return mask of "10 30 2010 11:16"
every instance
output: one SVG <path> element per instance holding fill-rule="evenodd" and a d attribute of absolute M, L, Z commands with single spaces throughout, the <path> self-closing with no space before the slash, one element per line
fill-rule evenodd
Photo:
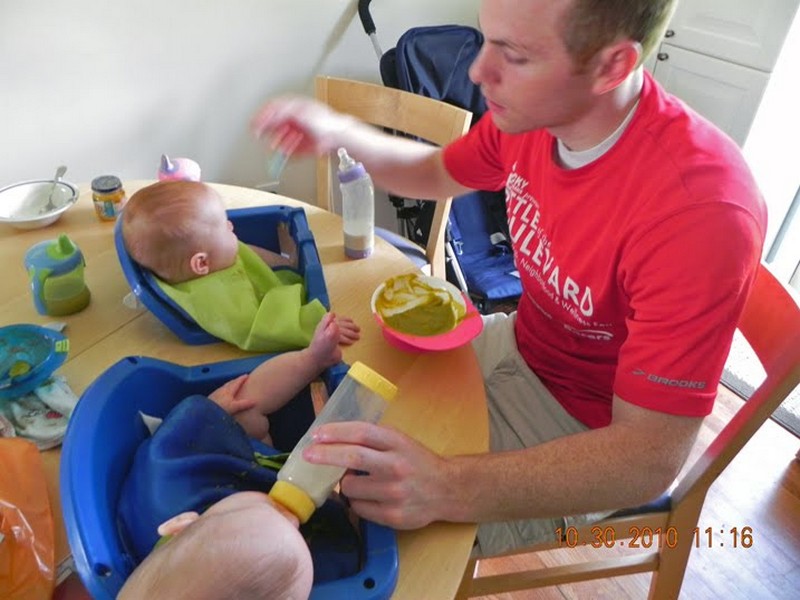
<path fill-rule="evenodd" d="M 559 547 L 567 547 L 590 546 L 596 548 L 628 547 L 633 548 L 673 548 L 678 547 L 682 533 L 675 527 L 665 527 L 631 526 L 620 537 L 613 526 L 595 525 L 588 530 L 588 536 L 581 536 L 581 530 L 573 526 L 555 529 L 555 533 Z M 719 527 L 693 528 L 682 535 L 689 535 L 695 548 L 706 547 L 718 547 L 749 548 L 753 546 L 754 541 L 753 528 L 748 526 L 731 528 Z"/>

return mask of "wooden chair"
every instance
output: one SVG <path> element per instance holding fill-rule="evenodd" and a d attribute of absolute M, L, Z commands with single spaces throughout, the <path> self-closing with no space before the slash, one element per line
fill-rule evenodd
<path fill-rule="evenodd" d="M 568 531 L 560 543 L 543 544 L 509 553 L 518 554 L 574 545 L 575 540 L 592 540 L 592 527 L 598 525 L 606 538 L 627 539 L 634 533 L 661 531 L 662 547 L 643 552 L 588 562 L 487 576 L 477 576 L 477 560 L 470 560 L 456 598 L 465 598 L 653 571 L 649 594 L 651 600 L 673 599 L 678 598 L 690 552 L 695 545 L 706 544 L 704 529 L 697 531 L 699 518 L 707 492 L 719 475 L 772 413 L 800 382 L 800 310 L 796 296 L 773 276 L 766 266 L 761 265 L 738 328 L 751 346 L 766 372 L 766 379 L 732 417 L 694 463 L 684 469 L 659 509 L 651 505 L 617 513 L 599 523 Z M 743 527 L 741 543 L 746 543 L 748 534 Z M 639 536 L 640 547 L 646 537 Z"/>
<path fill-rule="evenodd" d="M 437 145 L 442 146 L 462 136 L 469 129 L 472 113 L 461 108 L 436 100 L 380 85 L 359 81 L 321 76 L 315 80 L 316 98 L 340 112 L 352 115 L 370 124 L 419 138 Z M 430 265 L 430 274 L 445 280 L 445 234 L 452 198 L 437 202 L 426 247 L 422 249 L 409 240 L 386 230 L 376 230 L 376 234 L 387 240 L 403 252 L 419 266 Z M 317 163 L 317 205 L 331 211 L 331 185 L 334 168 L 329 157 L 321 157 Z"/>

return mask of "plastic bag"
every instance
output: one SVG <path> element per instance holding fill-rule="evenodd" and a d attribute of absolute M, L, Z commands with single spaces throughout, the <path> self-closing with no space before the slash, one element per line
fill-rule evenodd
<path fill-rule="evenodd" d="M 51 598 L 54 587 L 55 569 L 54 526 L 40 453 L 32 442 L 20 438 L 0 439 L 0 598 L 7 600 L 42 600 Z"/>

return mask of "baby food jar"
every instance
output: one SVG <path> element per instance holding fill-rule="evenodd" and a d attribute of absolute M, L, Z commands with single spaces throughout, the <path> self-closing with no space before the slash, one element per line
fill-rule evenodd
<path fill-rule="evenodd" d="M 91 185 L 93 196 L 93 201 L 96 214 L 101 221 L 114 221 L 121 212 L 127 200 L 126 195 L 119 178 L 112 175 L 103 175 L 92 180 Z"/>

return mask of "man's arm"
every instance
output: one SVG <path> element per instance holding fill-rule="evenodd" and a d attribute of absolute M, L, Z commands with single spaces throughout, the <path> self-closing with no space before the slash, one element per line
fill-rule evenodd
<path fill-rule="evenodd" d="M 696 438 L 703 419 L 676 416 L 650 411 L 614 397 L 612 424 L 607 427 L 561 438 L 520 451 L 451 457 L 438 456 L 400 432 L 374 425 L 347 423 L 326 425 L 314 433 L 318 442 L 303 454 L 310 461 L 337 465 L 368 472 L 367 476 L 346 475 L 342 482 L 342 491 L 349 499 L 354 510 L 363 517 L 399 528 L 417 528 L 434 521 L 481 522 L 561 516 L 636 506 L 653 499 L 666 490 L 679 472 Z"/>
<path fill-rule="evenodd" d="M 445 466 L 455 484 L 452 488 L 465 496 L 463 520 L 488 521 L 559 516 L 638 506 L 656 498 L 671 485 L 684 463 L 695 441 L 703 418 L 677 416 L 653 411 L 631 404 L 615 395 L 613 403 L 613 417 L 610 426 L 560 438 L 522 451 L 463 458 Z M 492 489 L 505 491 L 502 495 L 491 493 Z M 475 480 L 482 482 L 480 487 L 474 485 Z"/>
<path fill-rule="evenodd" d="M 252 121 L 252 127 L 257 137 L 268 137 L 272 145 L 288 153 L 324 155 L 334 152 L 340 147 L 345 147 L 350 155 L 363 164 L 378 186 L 391 193 L 412 198 L 437 200 L 464 193 L 469 190 L 456 182 L 445 169 L 440 148 L 416 141 L 390 135 L 350 116 L 336 112 L 320 102 L 302 97 L 285 97 L 271 101 L 260 110 Z"/>

